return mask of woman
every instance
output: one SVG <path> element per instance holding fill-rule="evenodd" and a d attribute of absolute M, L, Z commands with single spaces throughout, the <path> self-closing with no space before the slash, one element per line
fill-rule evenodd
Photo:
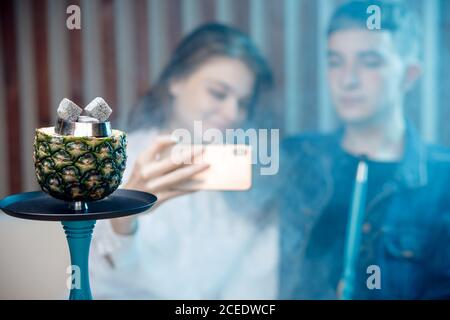
<path fill-rule="evenodd" d="M 158 198 L 158 208 L 147 214 L 99 222 L 94 237 L 91 268 L 93 292 L 97 298 L 167 299 L 240 298 L 274 298 L 276 290 L 276 228 L 270 219 L 242 213 L 231 207 L 230 194 L 219 192 L 201 192 L 189 194 L 185 191 L 176 191 L 176 186 L 190 179 L 193 175 L 206 169 L 205 165 L 174 163 L 171 158 L 162 156 L 176 143 L 169 135 L 174 129 L 185 128 L 193 134 L 194 121 L 201 120 L 203 129 L 216 128 L 221 130 L 236 127 L 251 118 L 260 92 L 271 84 L 271 73 L 264 59 L 246 35 L 234 28 L 217 24 L 208 24 L 199 28 L 186 37 L 176 49 L 158 81 L 141 102 L 131 115 L 127 149 L 128 159 L 123 188 L 141 190 L 155 194 Z M 188 161 L 198 154 L 187 154 Z"/>

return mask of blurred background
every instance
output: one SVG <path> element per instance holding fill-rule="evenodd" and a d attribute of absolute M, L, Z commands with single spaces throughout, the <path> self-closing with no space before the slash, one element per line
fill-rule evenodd
<path fill-rule="evenodd" d="M 13 193 L 38 190 L 32 158 L 32 147 L 35 127 L 53 126 L 59 101 L 66 96 L 83 107 L 96 96 L 103 96 L 112 108 L 115 126 L 121 127 L 139 98 L 151 85 L 167 61 L 170 53 L 180 39 L 198 25 L 207 22 L 218 21 L 238 27 L 251 35 L 267 58 L 275 72 L 276 87 L 268 105 L 274 113 L 273 126 L 280 128 L 283 136 L 309 130 L 330 131 L 338 125 L 330 104 L 325 79 L 325 33 L 327 20 L 335 5 L 345 2 L 341 0 L 58 0 L 1 0 L 0 7 L 0 198 Z M 58 223 L 17 221 L 0 214 L 0 298 L 30 297 L 35 298 L 65 298 L 65 267 L 69 265 L 64 236 Z M 409 0 L 410 5 L 416 9 L 423 22 L 423 46 L 424 76 L 407 99 L 407 113 L 428 141 L 450 145 L 450 127 L 446 124 L 450 114 L 450 92 L 447 78 L 450 73 L 450 0 Z M 81 8 L 81 30 L 70 30 L 66 28 L 67 7 L 74 4 Z M 31 266 L 31 253 L 34 259 Z"/>

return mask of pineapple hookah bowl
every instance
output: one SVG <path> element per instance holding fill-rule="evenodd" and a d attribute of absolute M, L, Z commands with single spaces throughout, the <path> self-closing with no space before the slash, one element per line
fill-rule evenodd
<path fill-rule="evenodd" d="M 116 190 L 120 184 L 126 163 L 126 134 L 118 130 L 111 130 L 110 123 L 106 122 L 97 123 L 93 122 L 72 122 L 59 119 L 55 128 L 51 127 L 36 129 L 33 153 L 37 180 L 43 191 L 58 199 L 69 202 L 69 207 L 75 210 L 88 210 L 89 202 L 101 200 Z"/>
<path fill-rule="evenodd" d="M 25 219 L 55 221 L 61 221 L 68 242 L 72 271 L 72 278 L 69 300 L 92 300 L 89 280 L 88 261 L 90 244 L 95 224 L 98 219 L 110 219 L 139 213 L 148 210 L 157 200 L 153 194 L 133 190 L 117 189 L 121 182 L 126 163 L 126 134 L 119 130 L 112 130 L 109 122 L 92 121 L 89 117 L 80 116 L 74 121 L 59 119 L 56 126 L 36 129 L 33 155 L 37 180 L 43 191 L 28 192 L 9 196 L 0 201 L 0 209 L 12 216 Z"/>

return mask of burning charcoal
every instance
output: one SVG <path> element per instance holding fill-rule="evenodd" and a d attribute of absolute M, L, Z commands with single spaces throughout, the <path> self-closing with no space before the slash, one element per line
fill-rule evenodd
<path fill-rule="evenodd" d="M 64 98 L 60 103 L 58 109 L 57 108 L 57 113 L 60 118 L 65 120 L 68 121 L 75 122 L 82 112 L 83 109 L 70 100 L 66 98 Z"/>
<path fill-rule="evenodd" d="M 88 115 L 99 120 L 100 122 L 104 122 L 107 121 L 112 112 L 112 110 L 109 106 L 101 97 L 97 97 L 86 106 L 85 110 Z"/>

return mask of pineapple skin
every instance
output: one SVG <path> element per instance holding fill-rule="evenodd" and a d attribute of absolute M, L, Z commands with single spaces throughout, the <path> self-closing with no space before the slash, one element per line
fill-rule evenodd
<path fill-rule="evenodd" d="M 36 178 L 43 191 L 58 199 L 66 201 L 82 201 L 86 202 L 100 200 L 114 192 L 121 183 L 127 160 L 126 149 L 127 144 L 126 133 L 119 130 L 112 130 L 112 135 L 108 137 L 85 137 L 63 136 L 54 133 L 53 127 L 36 129 L 35 134 L 33 156 L 35 167 Z"/>

